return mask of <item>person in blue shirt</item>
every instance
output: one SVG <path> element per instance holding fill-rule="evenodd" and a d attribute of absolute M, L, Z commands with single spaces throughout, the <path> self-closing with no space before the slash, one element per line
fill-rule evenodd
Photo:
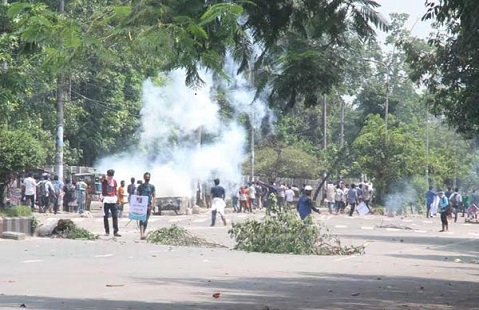
<path fill-rule="evenodd" d="M 320 211 L 314 205 L 312 199 L 311 200 L 312 187 L 308 185 L 307 184 L 304 188 L 303 194 L 299 199 L 297 205 L 297 209 L 299 213 L 301 219 L 303 220 L 309 216 L 312 212 L 313 211 L 317 212 L 319 215 Z"/>
<path fill-rule="evenodd" d="M 430 213 L 431 207 L 437 195 L 433 190 L 433 188 L 434 187 L 430 186 L 428 191 L 426 193 L 426 200 L 427 214 L 427 218 L 432 217 L 432 216 Z"/>
<path fill-rule="evenodd" d="M 140 239 L 145 241 L 146 237 L 146 233 L 145 232 L 148 224 L 148 220 L 151 214 L 151 211 L 154 206 L 155 202 L 156 194 L 155 185 L 150 184 L 151 174 L 148 172 L 144 172 L 144 182 L 138 186 L 137 191 L 138 196 L 148 196 L 148 204 L 146 220 L 144 221 L 140 221 Z"/>
<path fill-rule="evenodd" d="M 439 211 L 441 215 L 442 229 L 440 232 L 448 231 L 448 219 L 447 219 L 449 211 L 449 201 L 447 197 L 448 196 L 445 196 L 443 191 L 439 191 L 438 193 L 439 199 Z"/>

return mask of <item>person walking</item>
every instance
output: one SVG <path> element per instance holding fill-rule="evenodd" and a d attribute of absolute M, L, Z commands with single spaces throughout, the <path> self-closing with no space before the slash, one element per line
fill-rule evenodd
<path fill-rule="evenodd" d="M 33 212 L 35 208 L 35 199 L 37 184 L 34 178 L 33 177 L 33 173 L 29 172 L 23 182 L 24 192 L 24 198 L 25 200 L 30 202 L 30 206 L 32 211 Z"/>
<path fill-rule="evenodd" d="M 338 214 L 344 209 L 343 204 L 344 204 L 343 199 L 344 193 L 341 187 L 341 184 L 338 184 L 336 188 L 335 197 L 335 208 L 336 214 Z"/>
<path fill-rule="evenodd" d="M 313 211 L 319 214 L 321 213 L 320 210 L 315 207 L 313 202 L 311 198 L 311 194 L 313 190 L 313 188 L 309 185 L 305 185 L 304 190 L 302 195 L 299 199 L 297 205 L 297 210 L 301 219 L 301 220 L 305 220 L 312 212 Z"/>
<path fill-rule="evenodd" d="M 211 226 L 215 226 L 216 218 L 217 213 L 219 213 L 225 227 L 227 224 L 225 216 L 225 207 L 226 205 L 224 200 L 225 198 L 225 189 L 220 185 L 220 179 L 216 178 L 214 181 L 215 186 L 212 187 L 210 191 L 211 211 Z"/>
<path fill-rule="evenodd" d="M 155 202 L 156 196 L 156 191 L 155 186 L 150 183 L 151 175 L 149 172 L 145 172 L 143 176 L 144 182 L 138 186 L 137 191 L 137 195 L 142 196 L 148 196 L 148 204 L 146 217 L 145 221 L 140 220 L 140 239 L 145 241 L 146 237 L 146 230 L 148 225 L 148 221 Z"/>
<path fill-rule="evenodd" d="M 45 213 L 50 210 L 50 203 L 53 202 L 54 195 L 54 189 L 52 184 L 47 173 L 43 173 L 43 180 L 38 183 L 37 185 L 39 189 L 40 195 L 40 205 L 39 212 L 41 213 Z"/>
<path fill-rule="evenodd" d="M 351 183 L 351 187 L 348 191 L 347 198 L 348 196 L 348 203 L 350 207 L 349 216 L 352 216 L 355 210 L 355 207 L 358 203 L 358 195 L 356 190 L 356 186 L 354 183 L 352 185 Z"/>
<path fill-rule="evenodd" d="M 442 230 L 439 231 L 442 232 L 448 231 L 448 219 L 450 207 L 449 206 L 449 201 L 447 197 L 448 196 L 445 196 L 443 191 L 439 191 L 438 193 L 439 201 L 439 209 L 441 220 L 442 226 Z"/>
<path fill-rule="evenodd" d="M 114 178 L 115 171 L 113 169 L 108 169 L 106 177 L 104 174 L 101 181 L 102 185 L 102 196 L 104 219 L 104 223 L 105 235 L 109 237 L 110 229 L 108 217 L 110 212 L 112 217 L 114 237 L 122 237 L 119 233 L 118 222 L 117 210 L 116 205 L 118 201 L 117 190 L 117 182 Z"/>

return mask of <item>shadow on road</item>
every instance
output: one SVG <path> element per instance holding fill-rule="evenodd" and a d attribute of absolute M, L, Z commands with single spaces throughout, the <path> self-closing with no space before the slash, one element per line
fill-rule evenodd
<path fill-rule="evenodd" d="M 116 300 L 84 298 L 68 298 L 12 295 L 0 295 L 0 309 L 17 309 L 23 304 L 29 309 L 48 310 L 73 309 L 131 310 L 138 309 L 156 309 L 169 310 L 192 309 L 239 309 L 269 310 L 300 309 L 369 309 L 373 310 L 388 309 L 477 309 L 477 299 L 478 283 L 465 281 L 449 281 L 409 277 L 383 277 L 379 275 L 356 275 L 308 272 L 293 278 L 264 277 L 254 278 L 250 277 L 219 279 L 185 278 L 132 278 L 132 285 L 114 289 L 134 292 L 134 283 L 156 286 L 158 294 L 154 296 L 146 296 L 150 300 L 160 300 L 156 302 L 141 302 L 145 297 L 138 289 L 137 301 L 125 300 Z M 175 293 L 170 287 L 180 291 L 184 287 L 191 291 L 191 300 L 175 301 L 173 297 Z M 213 292 L 220 292 L 219 298 L 212 298 Z"/>
<path fill-rule="evenodd" d="M 452 251 L 460 252 L 465 255 L 479 255 L 479 239 L 447 237 L 443 238 L 436 236 L 416 236 L 394 235 L 364 235 L 340 234 L 339 237 L 344 238 L 356 239 L 372 241 L 378 241 L 392 243 L 396 242 L 396 243 L 425 246 L 425 249 L 435 250 Z"/>

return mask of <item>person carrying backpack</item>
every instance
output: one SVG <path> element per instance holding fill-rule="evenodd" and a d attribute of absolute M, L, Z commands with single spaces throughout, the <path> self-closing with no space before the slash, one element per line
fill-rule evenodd
<path fill-rule="evenodd" d="M 463 200 L 458 188 L 455 188 L 454 191 L 449 198 L 449 203 L 451 208 L 452 206 L 452 212 L 454 215 L 454 222 L 457 222 L 458 214 L 459 209 L 462 207 Z"/>
<path fill-rule="evenodd" d="M 46 211 L 51 209 L 50 208 L 51 202 L 53 202 L 55 198 L 55 191 L 47 173 L 43 173 L 43 180 L 38 183 L 37 185 L 39 189 L 40 205 L 39 212 L 42 213 L 46 213 Z"/>

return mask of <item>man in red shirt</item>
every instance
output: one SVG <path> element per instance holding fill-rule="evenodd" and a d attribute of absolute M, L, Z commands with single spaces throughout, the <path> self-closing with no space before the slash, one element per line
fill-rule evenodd
<path fill-rule="evenodd" d="M 104 174 L 101 181 L 102 185 L 102 197 L 104 217 L 104 221 L 105 235 L 108 236 L 110 231 L 108 217 L 110 212 L 111 212 L 113 224 L 114 236 L 117 237 L 122 237 L 118 232 L 118 218 L 116 205 L 119 200 L 118 198 L 117 183 L 113 177 L 115 172 L 113 169 L 108 169 L 106 177 Z"/>

